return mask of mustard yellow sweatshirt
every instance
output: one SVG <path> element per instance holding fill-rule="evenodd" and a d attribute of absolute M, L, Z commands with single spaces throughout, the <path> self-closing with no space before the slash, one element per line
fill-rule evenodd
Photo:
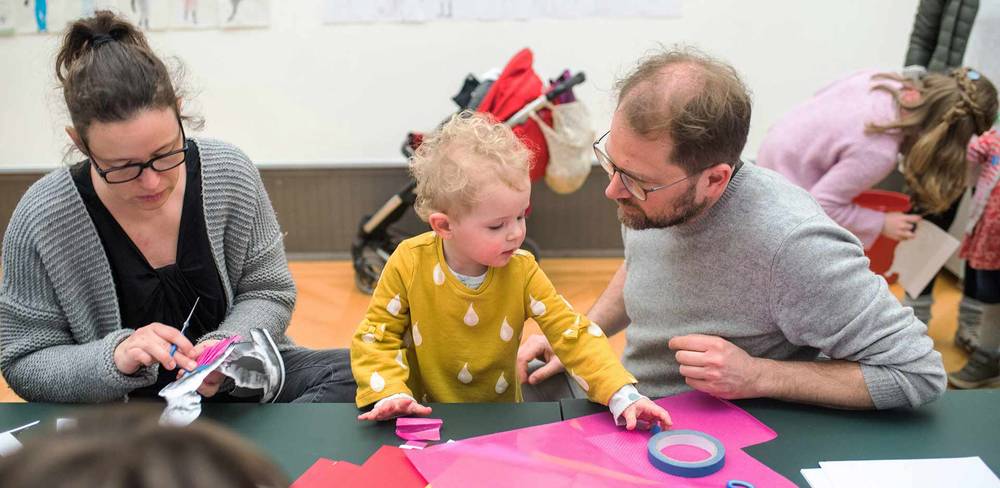
<path fill-rule="evenodd" d="M 590 322 L 585 315 L 576 312 L 556 290 L 529 252 L 517 251 L 505 267 L 488 269 L 485 280 L 477 290 L 469 289 L 451 273 L 444 259 L 442 241 L 432 231 L 403 241 L 389 259 L 376 288 L 368 310 L 352 339 L 351 352 L 352 370 L 358 384 L 356 402 L 360 408 L 397 393 L 405 393 L 422 402 L 516 402 L 522 400 L 516 374 L 515 360 L 525 320 L 530 317 L 536 321 L 570 374 L 582 387 L 593 401 L 607 405 L 615 391 L 637 381 L 620 363 L 599 326 Z"/>

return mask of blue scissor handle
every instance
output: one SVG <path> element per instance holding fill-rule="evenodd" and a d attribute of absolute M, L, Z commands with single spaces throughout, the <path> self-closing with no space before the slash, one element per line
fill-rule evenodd
<path fill-rule="evenodd" d="M 755 488 L 752 484 L 744 481 L 736 480 L 731 480 L 727 482 L 726 488 Z"/>

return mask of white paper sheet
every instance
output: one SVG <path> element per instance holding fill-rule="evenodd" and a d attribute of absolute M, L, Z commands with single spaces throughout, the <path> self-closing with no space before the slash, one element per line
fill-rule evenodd
<path fill-rule="evenodd" d="M 800 469 L 801 473 L 811 488 L 835 488 L 822 468 L 815 468 L 811 469 Z"/>
<path fill-rule="evenodd" d="M 18 451 L 22 446 L 20 442 L 9 432 L 0 433 L 0 456 L 8 456 Z"/>
<path fill-rule="evenodd" d="M 985 464 L 980 457 L 898 460 L 850 461 L 819 462 L 823 472 L 831 482 L 828 488 L 995 488 L 1000 488 L 1000 480 Z"/>
<path fill-rule="evenodd" d="M 76 419 L 72 418 L 56 418 L 56 427 L 57 433 L 67 429 L 73 429 L 77 427 L 78 423 Z"/>
<path fill-rule="evenodd" d="M 201 386 L 205 378 L 212 372 L 219 368 L 223 363 L 233 352 L 235 345 L 231 343 L 228 348 L 211 363 L 165 386 L 158 394 L 167 401 L 167 406 L 161 415 L 160 424 L 179 427 L 187 425 L 197 419 L 201 412 L 201 395 L 197 393 L 197 389 Z"/>
<path fill-rule="evenodd" d="M 959 246 L 960 242 L 931 222 L 925 220 L 918 223 L 914 238 L 900 243 L 896 248 L 894 260 L 889 273 L 898 273 L 898 281 L 911 298 L 916 298 L 919 294 L 931 281 Z"/>

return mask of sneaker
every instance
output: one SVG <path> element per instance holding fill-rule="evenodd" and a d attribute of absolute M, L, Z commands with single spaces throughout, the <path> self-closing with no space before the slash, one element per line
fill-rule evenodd
<path fill-rule="evenodd" d="M 974 352 L 978 344 L 978 327 L 968 326 L 960 323 L 954 337 L 954 342 L 956 345 L 970 354 Z"/>
<path fill-rule="evenodd" d="M 238 343 L 231 356 L 231 360 L 223 364 L 220 371 L 234 380 L 236 386 L 229 394 L 235 397 L 260 397 L 260 403 L 272 403 L 282 391 L 285 377 L 285 371 L 283 361 L 276 345 L 266 330 L 254 328 L 250 332 L 250 341 Z"/>
<path fill-rule="evenodd" d="M 975 349 L 978 345 L 980 324 L 981 320 L 983 303 L 977 300 L 967 296 L 963 296 L 959 304 L 958 325 L 954 339 L 955 344 L 969 353 L 972 354 Z"/>
<path fill-rule="evenodd" d="M 976 388 L 1000 386 L 1000 359 L 997 354 L 991 354 L 981 349 L 976 348 L 967 363 L 961 370 L 948 375 L 949 381 L 955 387 L 961 389 L 972 389 Z"/>

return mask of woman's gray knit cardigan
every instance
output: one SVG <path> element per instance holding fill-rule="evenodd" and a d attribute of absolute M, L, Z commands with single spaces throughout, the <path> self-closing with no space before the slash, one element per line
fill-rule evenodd
<path fill-rule="evenodd" d="M 108 259 L 95 227 L 66 167 L 45 176 L 30 187 L 17 206 L 4 236 L 0 290 L 0 371 L 15 392 L 28 401 L 65 402 L 99 402 L 123 399 L 131 390 L 155 383 L 158 365 L 147 367 L 132 375 L 121 374 L 114 365 L 113 351 L 133 330 L 122 328 L 116 292 Z M 297 297 L 285 258 L 282 235 L 258 171 L 242 150 L 216 140 L 196 139 L 201 159 L 204 215 L 211 249 L 227 300 L 227 317 L 216 331 L 197 339 L 204 340 L 238 334 L 248 337 L 250 328 L 266 328 L 283 350 L 295 347 L 284 335 Z"/>

